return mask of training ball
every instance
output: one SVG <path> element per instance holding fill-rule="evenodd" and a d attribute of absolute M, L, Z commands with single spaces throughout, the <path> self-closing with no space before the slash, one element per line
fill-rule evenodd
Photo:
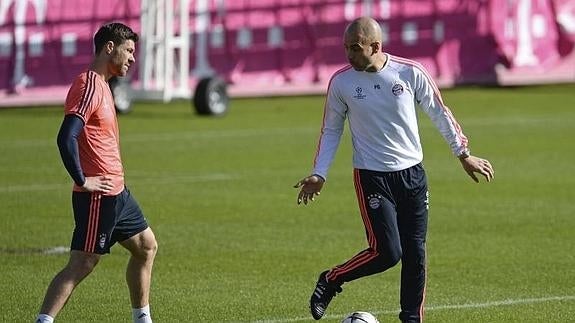
<path fill-rule="evenodd" d="M 367 312 L 364 312 L 358 311 L 353 313 L 352 313 L 343 319 L 341 323 L 379 323 L 379 322 L 375 316 Z"/>

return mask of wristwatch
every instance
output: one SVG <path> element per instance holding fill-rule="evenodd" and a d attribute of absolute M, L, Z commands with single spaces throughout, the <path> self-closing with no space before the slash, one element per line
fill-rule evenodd
<path fill-rule="evenodd" d="M 469 149 L 465 149 L 464 151 L 457 156 L 460 160 L 468 158 L 470 156 L 470 152 Z"/>
<path fill-rule="evenodd" d="M 323 176 L 316 174 L 312 174 L 312 176 L 315 176 L 319 178 L 324 182 L 325 182 L 325 178 Z"/>

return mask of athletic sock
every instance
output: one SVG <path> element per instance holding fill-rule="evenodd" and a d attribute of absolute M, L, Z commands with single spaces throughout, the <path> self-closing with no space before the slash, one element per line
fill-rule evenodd
<path fill-rule="evenodd" d="M 132 309 L 133 318 L 133 322 L 136 323 L 152 323 L 152 321 L 150 313 L 150 308 L 148 304 L 147 306 L 146 306 L 142 308 L 137 308 Z"/>
<path fill-rule="evenodd" d="M 39 314 L 36 319 L 35 323 L 52 323 L 54 322 L 54 318 L 49 315 L 45 314 Z"/>

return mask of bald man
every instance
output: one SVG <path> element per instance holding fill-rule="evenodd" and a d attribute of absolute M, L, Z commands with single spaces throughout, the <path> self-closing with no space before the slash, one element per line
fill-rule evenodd
<path fill-rule="evenodd" d="M 312 173 L 298 182 L 295 187 L 300 189 L 297 202 L 306 204 L 319 194 L 327 178 L 328 170 L 336 152 L 343 131 L 345 119 L 349 120 L 353 150 L 354 183 L 359 206 L 367 237 L 368 247 L 347 261 L 321 273 L 310 300 L 310 310 L 314 319 L 319 320 L 324 314 L 332 298 L 341 291 L 344 283 L 387 270 L 401 261 L 401 286 L 399 319 L 403 322 L 422 322 L 426 272 L 426 253 L 425 249 L 429 200 L 426 175 L 422 163 L 423 157 L 417 122 L 416 106 L 420 107 L 432 120 L 467 173 L 475 182 L 479 182 L 477 174 L 483 175 L 488 182 L 493 179 L 494 171 L 489 161 L 470 155 L 468 140 L 451 112 L 443 101 L 437 86 L 423 67 L 414 61 L 391 55 L 382 51 L 382 32 L 379 24 L 371 18 L 363 17 L 351 22 L 345 30 L 343 42 L 349 65 L 336 72 L 329 82 L 323 120 Z"/>

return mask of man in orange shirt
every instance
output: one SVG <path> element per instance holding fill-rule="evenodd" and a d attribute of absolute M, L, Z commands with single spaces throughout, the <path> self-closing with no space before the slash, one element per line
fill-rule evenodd
<path fill-rule="evenodd" d="M 75 225 L 68 264 L 56 275 L 49 286 L 36 323 L 53 322 L 56 316 L 64 306 L 75 288 L 94 268 L 103 254 L 109 253 L 111 247 L 117 242 L 131 253 L 126 272 L 126 279 L 130 294 L 134 323 L 152 323 L 149 306 L 149 297 L 152 267 L 157 249 L 156 239 L 136 201 L 124 184 L 124 174 L 120 155 L 118 126 L 113 98 L 107 82 L 112 76 L 125 76 L 131 64 L 135 62 L 134 53 L 138 35 L 120 22 L 103 25 L 94 36 L 95 56 L 90 67 L 75 79 L 66 98 L 64 119 L 59 132 L 57 141 L 63 163 L 74 182 L 72 197 Z"/>

